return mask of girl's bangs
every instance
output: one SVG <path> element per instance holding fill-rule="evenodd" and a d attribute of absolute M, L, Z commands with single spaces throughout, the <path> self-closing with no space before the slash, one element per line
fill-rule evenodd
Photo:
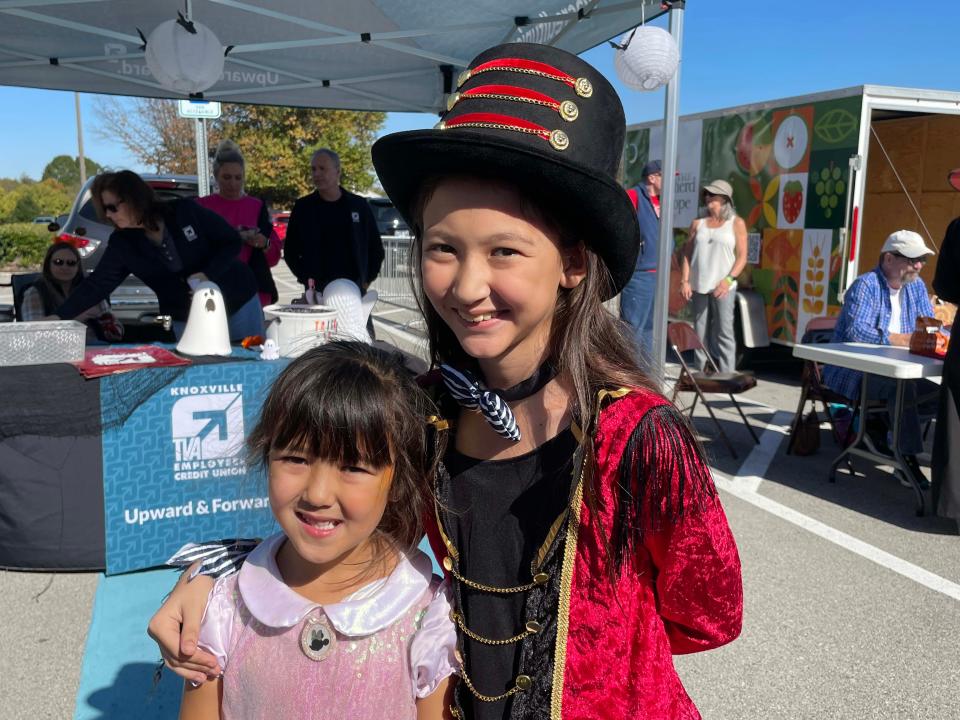
<path fill-rule="evenodd" d="M 381 468 L 391 464 L 389 420 L 385 412 L 385 403 L 380 401 L 379 392 L 359 392 L 359 387 L 340 387 L 337 392 L 319 393 L 307 391 L 297 395 L 291 402 L 282 403 L 284 411 L 273 414 L 273 429 L 264 428 L 272 435 L 270 449 L 293 451 L 315 458 L 341 464 L 366 466 Z"/>

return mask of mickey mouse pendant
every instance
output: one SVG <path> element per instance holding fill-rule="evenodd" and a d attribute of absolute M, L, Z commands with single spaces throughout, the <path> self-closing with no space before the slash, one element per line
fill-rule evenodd
<path fill-rule="evenodd" d="M 315 617 L 309 617 L 305 622 L 300 637 L 300 645 L 303 652 L 310 659 L 316 661 L 325 660 L 331 653 L 336 643 L 335 634 L 326 621 Z"/>

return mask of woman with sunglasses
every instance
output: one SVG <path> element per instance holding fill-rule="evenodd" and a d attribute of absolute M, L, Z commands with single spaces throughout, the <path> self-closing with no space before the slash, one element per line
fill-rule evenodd
<path fill-rule="evenodd" d="M 242 244 L 239 234 L 219 215 L 200 206 L 191 199 L 180 199 L 169 202 L 158 202 L 151 188 L 135 173 L 126 170 L 98 175 L 91 187 L 92 199 L 99 216 L 110 221 L 116 228 L 96 269 L 57 309 L 56 316 L 73 319 L 86 308 L 103 300 L 130 274 L 135 275 L 157 295 L 161 314 L 172 317 L 174 333 L 178 338 L 182 335 L 190 309 L 192 289 L 199 282 L 210 280 L 218 285 L 224 297 L 231 341 L 263 333 L 263 317 L 255 279 L 249 267 L 237 259 Z"/>
<path fill-rule="evenodd" d="M 40 321 L 49 319 L 54 312 L 79 285 L 84 278 L 80 255 L 76 248 L 66 242 L 56 242 L 49 247 L 43 261 L 41 277 L 25 290 L 21 304 L 20 316 L 23 321 Z M 123 326 L 116 321 L 106 301 L 102 300 L 79 314 L 74 318 L 88 325 L 87 338 L 88 342 L 102 341 L 117 342 L 123 338 Z"/>

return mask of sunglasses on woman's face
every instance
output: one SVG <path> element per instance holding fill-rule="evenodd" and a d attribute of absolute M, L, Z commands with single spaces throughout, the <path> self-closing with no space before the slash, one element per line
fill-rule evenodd
<path fill-rule="evenodd" d="M 75 267 L 78 263 L 78 261 L 74 259 L 68 259 L 56 258 L 51 261 L 51 263 L 56 266 L 61 266 L 65 265 L 69 267 Z"/>
<path fill-rule="evenodd" d="M 114 214 L 118 211 L 119 206 L 125 202 L 123 200 L 119 200 L 115 203 L 103 203 L 104 212 Z"/>

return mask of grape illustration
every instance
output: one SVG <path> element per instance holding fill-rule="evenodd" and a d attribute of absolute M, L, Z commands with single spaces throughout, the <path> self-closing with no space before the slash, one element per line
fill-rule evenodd
<path fill-rule="evenodd" d="M 838 207 L 841 199 L 846 190 L 846 184 L 843 178 L 843 169 L 831 162 L 828 166 L 822 168 L 813 174 L 815 180 L 814 191 L 818 199 L 818 203 L 823 212 L 824 218 L 830 218 Z"/>

